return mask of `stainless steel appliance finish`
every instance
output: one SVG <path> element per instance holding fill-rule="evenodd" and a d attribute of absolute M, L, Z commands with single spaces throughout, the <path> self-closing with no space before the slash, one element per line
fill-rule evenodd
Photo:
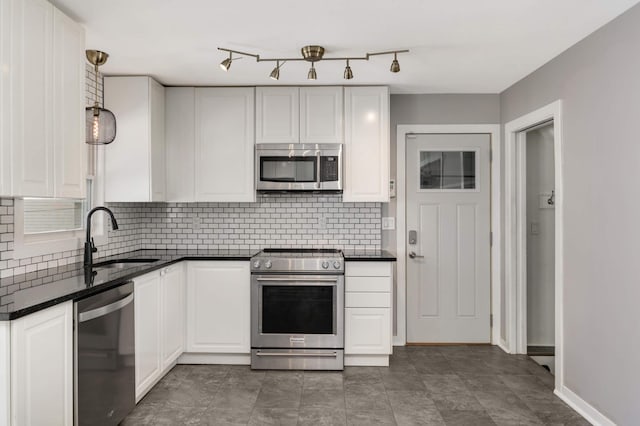
<path fill-rule="evenodd" d="M 134 324 L 134 287 L 132 281 L 120 286 L 94 295 L 78 301 L 74 304 L 75 324 L 75 363 L 74 409 L 75 425 L 80 426 L 88 425 L 97 426 L 118 425 L 135 406 L 135 355 Z"/>
<path fill-rule="evenodd" d="M 256 190 L 261 191 L 342 191 L 342 144 L 256 144 Z"/>
<path fill-rule="evenodd" d="M 341 251 L 332 250 L 295 249 L 266 249 L 251 259 L 251 344 L 252 348 L 251 365 L 252 369 L 296 369 L 319 370 L 342 370 L 344 365 L 344 260 Z"/>

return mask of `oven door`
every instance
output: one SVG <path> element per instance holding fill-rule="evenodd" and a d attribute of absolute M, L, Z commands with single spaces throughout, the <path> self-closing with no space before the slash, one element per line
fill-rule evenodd
<path fill-rule="evenodd" d="M 342 349 L 344 345 L 344 275 L 261 275 L 253 274 L 252 278 L 251 299 L 251 347 L 256 348 L 288 348 L 311 349 L 329 348 Z"/>

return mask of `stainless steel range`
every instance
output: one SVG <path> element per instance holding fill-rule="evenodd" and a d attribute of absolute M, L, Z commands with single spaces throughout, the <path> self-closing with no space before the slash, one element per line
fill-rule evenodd
<path fill-rule="evenodd" d="M 262 369 L 343 370 L 344 366 L 344 259 L 341 251 L 325 249 L 265 249 L 251 259 L 251 369 Z"/>

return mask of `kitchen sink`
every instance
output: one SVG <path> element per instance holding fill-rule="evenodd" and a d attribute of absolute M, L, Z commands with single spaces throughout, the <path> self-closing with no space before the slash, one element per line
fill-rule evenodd
<path fill-rule="evenodd" d="M 146 258 L 128 258 L 126 259 L 114 259 L 102 262 L 96 263 L 93 266 L 93 268 L 109 268 L 120 269 L 128 267 L 136 266 L 140 266 L 148 264 L 153 263 L 160 259 Z"/>

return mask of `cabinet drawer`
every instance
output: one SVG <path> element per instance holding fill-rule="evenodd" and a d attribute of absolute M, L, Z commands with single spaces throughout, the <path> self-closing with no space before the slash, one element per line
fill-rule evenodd
<path fill-rule="evenodd" d="M 391 308 L 391 293 L 351 293 L 347 292 L 345 295 L 345 308 Z"/>
<path fill-rule="evenodd" d="M 351 276 L 346 278 L 345 283 L 345 292 L 391 292 L 391 277 L 353 277 Z"/>
<path fill-rule="evenodd" d="M 346 262 L 345 267 L 345 276 L 379 276 L 390 277 L 392 264 L 391 262 Z"/>

